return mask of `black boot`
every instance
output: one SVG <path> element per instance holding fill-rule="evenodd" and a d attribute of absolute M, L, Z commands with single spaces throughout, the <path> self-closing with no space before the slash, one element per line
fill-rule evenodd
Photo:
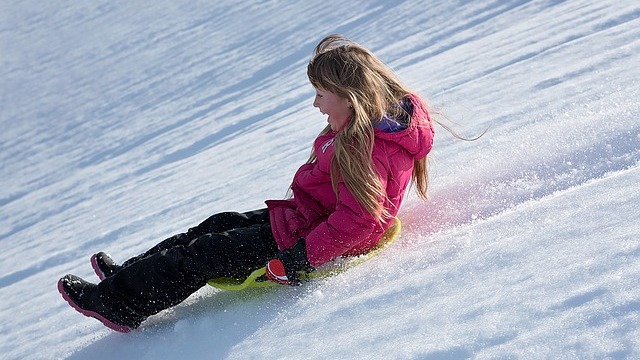
<path fill-rule="evenodd" d="M 100 296 L 97 285 L 88 282 L 74 275 L 69 274 L 60 279 L 58 283 L 58 289 L 62 296 L 69 304 L 73 308 L 85 316 L 92 317 L 100 321 L 106 326 L 116 331 L 123 332 L 128 332 L 138 327 L 144 321 L 144 317 L 132 311 L 122 311 L 116 312 L 105 306 Z"/>
<path fill-rule="evenodd" d="M 103 252 L 95 253 L 91 258 L 91 264 L 96 274 L 101 281 L 108 277 L 112 276 L 114 274 L 122 268 L 122 266 L 117 265 L 109 255 Z"/>

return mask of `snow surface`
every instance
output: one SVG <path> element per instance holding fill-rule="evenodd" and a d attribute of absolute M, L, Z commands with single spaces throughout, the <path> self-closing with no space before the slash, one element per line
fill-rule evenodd
<path fill-rule="evenodd" d="M 502 0 L 472 2 L 383 0 L 362 2 L 325 1 L 66 1 L 4 0 L 0 14 L 0 259 L 0 358 L 5 359 L 281 359 L 640 358 L 640 2 L 630 0 L 538 1 Z M 264 199 L 283 198 L 295 169 L 306 160 L 313 138 L 327 123 L 311 105 L 313 93 L 304 69 L 314 46 L 325 34 L 340 32 L 371 48 L 448 119 L 440 119 L 468 137 L 490 129 L 478 142 L 460 142 L 440 128 L 432 155 L 430 202 L 422 202 L 411 193 L 400 212 L 405 228 L 400 238 L 380 256 L 341 275 L 301 286 L 270 291 L 220 292 L 206 287 L 182 304 L 151 318 L 132 334 L 115 333 L 68 307 L 56 290 L 57 279 L 70 272 L 94 280 L 88 260 L 92 253 L 106 249 L 120 262 L 220 211 L 262 208 Z"/>

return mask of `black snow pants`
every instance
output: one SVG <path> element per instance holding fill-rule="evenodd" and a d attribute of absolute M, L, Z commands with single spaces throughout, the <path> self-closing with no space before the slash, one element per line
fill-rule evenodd
<path fill-rule="evenodd" d="M 244 213 L 227 212 L 214 215 L 195 227 L 184 233 L 168 238 L 144 253 L 126 261 L 118 272 L 102 281 L 98 286 L 100 296 L 105 306 L 125 317 L 142 319 L 178 304 L 206 284 L 208 280 L 220 277 L 246 277 L 254 270 L 263 266 L 277 253 L 278 249 L 272 233 L 267 209 L 263 209 Z"/>

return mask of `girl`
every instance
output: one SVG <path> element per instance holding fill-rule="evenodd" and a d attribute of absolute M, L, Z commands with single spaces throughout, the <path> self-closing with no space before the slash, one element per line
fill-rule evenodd
<path fill-rule="evenodd" d="M 298 169 L 293 179 L 290 199 L 266 201 L 267 209 L 241 213 L 221 213 L 212 216 L 197 226 L 163 241 L 145 253 L 118 265 L 104 253 L 93 254 L 90 261 L 101 281 L 97 286 L 73 275 L 68 275 L 59 280 L 58 287 L 65 300 L 80 313 L 96 318 L 112 329 L 124 332 L 137 328 L 146 318 L 181 302 L 213 278 L 226 277 L 242 278 L 266 264 L 266 275 L 270 280 L 284 284 L 298 285 L 300 272 L 309 271 L 339 256 L 365 253 L 373 248 L 396 216 L 409 183 L 413 182 L 420 197 L 425 198 L 427 193 L 426 157 L 432 146 L 434 131 L 425 103 L 402 84 L 393 72 L 367 49 L 339 35 L 329 35 L 317 45 L 307 70 L 308 77 L 316 92 L 313 105 L 327 116 L 328 124 L 315 141 L 308 161 Z"/>

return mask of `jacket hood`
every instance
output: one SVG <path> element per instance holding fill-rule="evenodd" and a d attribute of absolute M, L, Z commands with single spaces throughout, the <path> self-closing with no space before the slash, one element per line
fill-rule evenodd
<path fill-rule="evenodd" d="M 430 116 L 424 102 L 416 95 L 410 93 L 407 97 L 412 108 L 410 121 L 407 127 L 401 130 L 391 131 L 387 129 L 375 128 L 375 137 L 396 143 L 403 148 L 413 156 L 415 160 L 419 160 L 425 157 L 431 149 L 433 143 L 434 131 Z"/>

